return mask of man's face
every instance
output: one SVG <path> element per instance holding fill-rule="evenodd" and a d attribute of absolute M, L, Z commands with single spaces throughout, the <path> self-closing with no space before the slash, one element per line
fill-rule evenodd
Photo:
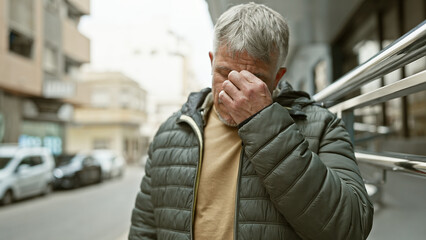
<path fill-rule="evenodd" d="M 231 117 L 222 103 L 219 99 L 219 93 L 223 90 L 222 85 L 224 81 L 228 79 L 228 74 L 234 70 L 238 72 L 245 70 L 250 72 L 263 81 L 267 85 L 270 92 L 272 93 L 281 77 L 276 68 L 276 61 L 274 58 L 270 63 L 266 63 L 260 60 L 251 57 L 246 52 L 238 53 L 233 56 L 228 52 L 226 47 L 223 46 L 218 48 L 216 54 L 209 53 L 212 65 L 212 88 L 214 100 L 214 105 L 221 121 L 228 126 L 237 126 L 236 122 Z"/>

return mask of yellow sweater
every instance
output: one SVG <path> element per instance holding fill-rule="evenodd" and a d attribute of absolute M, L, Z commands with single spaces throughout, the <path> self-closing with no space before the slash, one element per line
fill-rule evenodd
<path fill-rule="evenodd" d="M 212 109 L 209 114 L 206 126 L 204 130 L 204 142 L 205 146 L 200 176 L 195 217 L 194 232 L 195 240 L 222 239 L 224 240 L 233 239 L 235 207 L 236 187 L 241 148 L 241 140 L 238 134 L 238 128 L 229 127 L 223 124 L 219 119 L 214 109 Z"/>

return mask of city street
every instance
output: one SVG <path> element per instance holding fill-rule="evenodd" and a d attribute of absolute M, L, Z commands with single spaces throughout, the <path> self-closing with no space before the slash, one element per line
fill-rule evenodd
<path fill-rule="evenodd" d="M 127 234 L 129 229 L 131 213 L 140 181 L 143 175 L 143 168 L 139 167 L 128 167 L 123 177 L 124 178 L 105 181 L 101 184 L 88 186 L 73 190 L 61 191 L 57 191 L 46 197 L 38 197 L 25 200 L 4 207 L 0 207 L 0 239 L 15 240 L 86 240 L 122 240 L 127 239 Z"/>

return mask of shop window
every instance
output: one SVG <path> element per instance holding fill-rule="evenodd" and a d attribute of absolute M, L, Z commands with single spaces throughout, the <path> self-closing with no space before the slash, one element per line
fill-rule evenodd
<path fill-rule="evenodd" d="M 403 5 L 403 13 L 404 19 L 403 23 L 404 23 L 403 29 L 404 33 L 409 31 L 420 23 L 426 19 L 425 13 L 426 11 L 426 1 L 418 0 L 404 0 L 402 1 Z"/>
<path fill-rule="evenodd" d="M 51 150 L 52 154 L 57 155 L 61 154 L 62 152 L 62 141 L 60 137 L 56 136 L 45 136 L 43 139 L 43 146 L 44 146 Z"/>
<path fill-rule="evenodd" d="M 22 34 L 17 31 L 13 30 L 9 30 L 9 50 L 24 57 L 31 58 L 32 58 L 33 40 L 33 39 Z"/>
<path fill-rule="evenodd" d="M 18 142 L 20 147 L 45 147 L 49 149 L 54 155 L 60 155 L 63 151 L 63 143 L 64 129 L 62 125 L 57 123 L 52 122 L 30 121 L 26 120 L 22 122 L 21 129 L 21 134 Z"/>

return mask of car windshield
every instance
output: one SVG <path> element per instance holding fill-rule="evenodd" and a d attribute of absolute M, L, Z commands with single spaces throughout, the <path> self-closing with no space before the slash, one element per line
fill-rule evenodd
<path fill-rule="evenodd" d="M 0 157 L 0 169 L 1 169 L 5 168 L 12 159 L 11 157 Z"/>
<path fill-rule="evenodd" d="M 70 164 L 70 163 L 72 160 L 74 156 L 75 155 L 63 155 L 55 157 L 55 160 L 56 166 L 62 166 Z"/>
<path fill-rule="evenodd" d="M 92 155 L 97 159 L 105 160 L 103 159 L 109 160 L 115 157 L 114 156 L 112 153 L 106 152 L 96 152 Z"/>

